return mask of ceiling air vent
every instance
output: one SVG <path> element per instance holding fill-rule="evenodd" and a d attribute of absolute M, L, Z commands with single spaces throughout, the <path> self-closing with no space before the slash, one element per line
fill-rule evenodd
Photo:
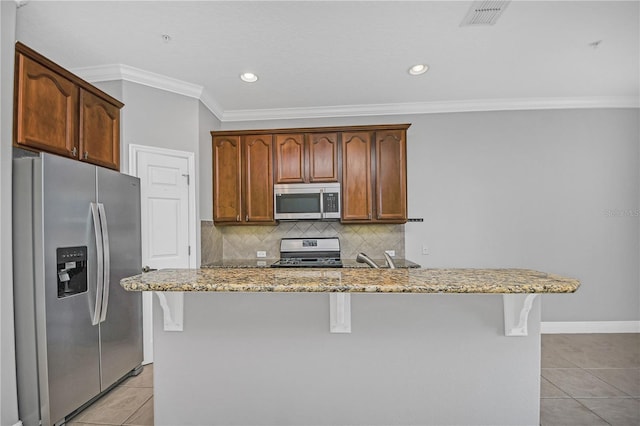
<path fill-rule="evenodd" d="M 467 14 L 459 26 L 481 26 L 494 25 L 508 5 L 511 1 L 474 1 L 471 6 Z"/>

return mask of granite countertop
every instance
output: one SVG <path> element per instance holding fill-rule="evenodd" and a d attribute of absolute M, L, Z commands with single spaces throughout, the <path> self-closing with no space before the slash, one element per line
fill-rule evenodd
<path fill-rule="evenodd" d="M 279 259 L 273 258 L 256 258 L 254 259 L 245 259 L 221 260 L 213 263 L 201 265 L 201 268 L 205 269 L 218 268 L 261 268 L 270 267 L 270 265 Z"/>
<path fill-rule="evenodd" d="M 229 292 L 342 292 L 365 293 L 494 293 L 571 293 L 576 291 L 580 284 L 578 280 L 547 273 L 523 269 L 429 269 L 415 268 L 393 269 L 351 268 L 281 268 L 222 267 L 218 268 L 184 269 L 168 269 L 150 272 L 120 280 L 122 287 L 130 291 L 206 291 Z"/>
<path fill-rule="evenodd" d="M 274 258 L 261 258 L 257 259 L 239 259 L 227 260 L 227 259 L 212 263 L 203 265 L 200 267 L 205 269 L 218 268 L 259 268 L 270 267 L 270 265 L 278 260 Z M 394 262 L 397 268 L 420 268 L 421 265 L 406 259 L 393 258 Z M 342 258 L 343 268 L 370 268 L 367 264 L 355 262 L 355 259 L 346 259 Z M 374 262 L 382 267 L 386 267 L 386 261 L 383 259 L 374 259 Z"/>

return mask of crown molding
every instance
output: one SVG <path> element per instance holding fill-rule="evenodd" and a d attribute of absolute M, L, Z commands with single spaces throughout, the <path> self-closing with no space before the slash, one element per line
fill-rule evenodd
<path fill-rule="evenodd" d="M 199 99 L 203 91 L 203 86 L 190 83 L 163 75 L 122 64 L 109 64 L 107 65 L 78 68 L 71 69 L 71 72 L 90 82 L 121 80 L 132 82 Z"/>
<path fill-rule="evenodd" d="M 123 80 L 194 98 L 198 99 L 218 118 L 222 117 L 223 111 L 214 99 L 204 92 L 203 86 L 194 84 L 159 74 L 122 64 L 111 64 L 99 66 L 75 68 L 70 71 L 91 83 L 107 81 Z"/>
<path fill-rule="evenodd" d="M 198 99 L 222 122 L 258 121 L 263 120 L 348 117 L 402 115 L 471 112 L 560 109 L 611 108 L 640 108 L 640 96 L 623 97 L 524 98 L 514 99 L 485 99 L 454 101 L 393 103 L 389 104 L 354 105 L 300 108 L 251 109 L 243 110 L 224 110 L 202 86 L 122 64 L 112 64 L 100 66 L 76 68 L 70 71 L 89 82 L 124 80 Z"/>
<path fill-rule="evenodd" d="M 224 111 L 220 106 L 212 97 L 207 91 L 203 90 L 200 100 L 204 106 L 210 110 L 221 122 L 224 115 Z"/>
<path fill-rule="evenodd" d="M 338 106 L 305 108 L 293 108 L 246 110 L 233 110 L 225 111 L 221 121 L 225 122 L 288 119 L 371 116 L 472 112 L 524 110 L 563 109 L 605 108 L 640 108 L 640 97 L 579 97 L 577 98 L 532 98 L 510 99 L 487 99 L 456 101 L 404 103 Z"/>

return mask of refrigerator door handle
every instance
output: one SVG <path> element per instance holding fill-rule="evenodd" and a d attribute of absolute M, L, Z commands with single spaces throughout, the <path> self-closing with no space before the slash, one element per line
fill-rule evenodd
<path fill-rule="evenodd" d="M 103 253 L 104 262 L 103 275 L 103 293 L 100 319 L 100 323 L 106 320 L 109 299 L 110 277 L 110 257 L 109 236 L 105 209 L 103 203 L 98 203 L 98 207 L 102 231 Z"/>
<path fill-rule="evenodd" d="M 92 317 L 92 325 L 98 325 L 100 321 L 100 314 L 102 301 L 103 297 L 104 279 L 103 241 L 102 232 L 99 216 L 98 205 L 95 203 L 91 203 L 91 210 L 95 234 L 96 246 L 97 267 L 96 280 L 96 295 L 95 304 Z"/>

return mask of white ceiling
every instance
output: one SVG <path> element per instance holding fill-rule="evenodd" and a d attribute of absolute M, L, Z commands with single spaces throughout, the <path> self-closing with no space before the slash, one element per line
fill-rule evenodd
<path fill-rule="evenodd" d="M 156 81 L 155 86 L 180 87 L 203 100 L 221 120 L 497 109 L 599 106 L 638 106 L 640 87 L 640 1 L 512 1 L 494 26 L 460 27 L 471 1 L 254 1 L 216 1 L 176 2 L 164 1 L 104 2 L 86 1 L 64 2 L 31 0 L 18 9 L 17 39 L 91 81 L 117 78 Z M 427 63 L 431 69 L 423 76 L 410 76 L 407 71 L 412 64 Z M 243 83 L 238 75 L 246 70 L 260 75 L 257 83 Z M 163 42 L 162 34 L 171 35 L 171 42 Z M 597 49 L 589 44 L 602 39 Z"/>

